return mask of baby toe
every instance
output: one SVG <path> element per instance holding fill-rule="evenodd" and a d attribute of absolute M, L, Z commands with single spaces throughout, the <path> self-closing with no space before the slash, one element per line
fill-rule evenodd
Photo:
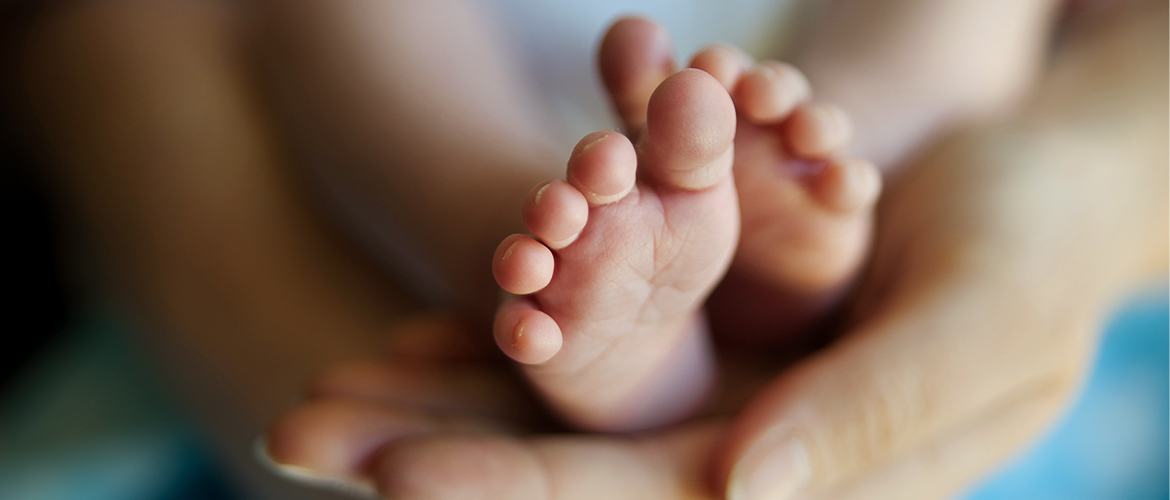
<path fill-rule="evenodd" d="M 534 293 L 546 287 L 551 281 L 554 268 L 554 259 L 551 251 L 546 246 L 527 236 L 516 234 L 504 239 L 498 247 L 493 258 L 493 274 L 498 284 L 505 290 L 513 294 L 524 295 Z"/>
<path fill-rule="evenodd" d="M 757 124 L 767 124 L 779 122 L 788 116 L 797 105 L 808 100 L 811 96 L 811 87 L 806 77 L 793 66 L 775 61 L 762 61 L 750 69 L 744 74 L 734 92 L 735 97 L 741 111 L 750 122 Z"/>
<path fill-rule="evenodd" d="M 573 242 L 584 228 L 588 218 L 588 204 L 584 195 L 570 184 L 560 180 L 553 180 L 538 185 L 529 195 L 522 210 L 522 220 L 529 231 L 552 249 L 564 248 Z"/>
<path fill-rule="evenodd" d="M 882 183 L 880 172 L 872 162 L 856 158 L 842 158 L 829 161 L 824 170 L 814 181 L 813 192 L 816 199 L 825 207 L 840 214 L 859 212 L 873 206 L 880 194 Z"/>
<path fill-rule="evenodd" d="M 647 105 L 655 88 L 674 71 L 673 51 L 667 30 L 648 18 L 633 16 L 621 19 L 614 23 L 605 35 L 599 48 L 598 60 L 601 77 L 615 108 L 629 132 L 638 133 L 645 126 Z"/>
<path fill-rule="evenodd" d="M 847 114 L 840 107 L 819 103 L 810 103 L 797 106 L 784 124 L 783 132 L 786 137 L 786 144 L 794 155 L 808 159 L 825 159 L 842 150 L 848 145 L 852 135 L 852 124 Z"/>
<path fill-rule="evenodd" d="M 519 298 L 505 303 L 499 308 L 493 327 L 494 337 L 501 350 L 512 359 L 523 364 L 538 364 L 546 362 L 559 352 L 563 343 L 563 337 L 559 326 L 549 315 L 537 309 L 531 301 L 523 298 Z"/>
<path fill-rule="evenodd" d="M 584 197 L 590 205 L 597 206 L 612 203 L 625 197 L 633 188 L 636 182 L 637 156 L 633 146 L 625 136 L 611 131 L 599 131 L 588 135 L 580 141 L 571 156 L 568 165 L 567 179 Z"/>
<path fill-rule="evenodd" d="M 703 70 L 715 77 L 729 92 L 733 91 L 743 75 L 752 65 L 752 59 L 736 47 L 723 44 L 714 44 L 701 49 L 693 58 L 689 67 Z"/>

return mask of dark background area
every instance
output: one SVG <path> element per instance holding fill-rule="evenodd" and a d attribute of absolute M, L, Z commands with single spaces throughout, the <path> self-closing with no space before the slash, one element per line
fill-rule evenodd
<path fill-rule="evenodd" d="M 43 185 L 36 180 L 35 165 L 17 146 L 15 130 L 11 127 L 10 115 L 0 108 L 0 167 L 0 218 L 5 236 L 2 257 L 2 299 L 0 303 L 4 347 L 0 349 L 0 394 L 6 393 L 15 376 L 62 331 L 74 311 L 74 302 L 67 288 L 60 247 L 60 221 Z"/>

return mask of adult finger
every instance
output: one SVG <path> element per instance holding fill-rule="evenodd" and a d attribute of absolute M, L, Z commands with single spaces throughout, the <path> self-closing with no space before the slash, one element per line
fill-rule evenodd
<path fill-rule="evenodd" d="M 388 498 L 415 500 L 463 499 L 467 500 L 492 499 L 531 500 L 623 499 L 690 500 L 711 499 L 704 480 L 707 460 L 723 425 L 718 423 L 689 425 L 669 432 L 636 438 L 588 435 L 547 436 L 527 438 L 497 435 L 438 434 L 403 440 L 388 447 L 374 470 L 374 481 L 381 493 Z"/>
<path fill-rule="evenodd" d="M 497 366 L 442 364 L 403 361 L 391 362 L 371 360 L 350 362 L 331 369 L 318 377 L 307 392 L 310 399 L 343 399 L 412 408 L 420 411 L 469 414 L 490 418 L 535 424 L 543 414 L 518 377 L 510 370 Z"/>
<path fill-rule="evenodd" d="M 387 333 L 387 355 L 396 360 L 403 360 L 427 362 L 467 362 L 497 360 L 503 361 L 504 359 L 489 335 L 484 335 L 482 329 L 471 320 L 448 314 L 428 312 L 413 315 L 397 321 Z"/>
<path fill-rule="evenodd" d="M 953 498 L 992 467 L 1036 437 L 1039 431 L 1051 422 L 1067 401 L 1067 395 L 1060 387 L 1039 385 L 1018 395 L 1015 400 L 976 417 L 968 425 L 927 441 L 911 452 L 867 471 L 854 480 L 811 496 L 811 497 L 838 500 L 859 500 L 925 498 Z"/>
<path fill-rule="evenodd" d="M 981 280 L 972 277 L 958 290 L 929 289 L 903 304 L 906 313 L 888 310 L 834 345 L 781 376 L 758 396 L 736 423 L 720 455 L 717 470 L 731 500 L 779 499 L 804 497 L 843 486 L 923 446 L 1038 387 L 1050 387 L 1053 392 L 1066 396 L 1076 387 L 1087 352 L 1089 335 L 1070 332 L 1068 324 L 1047 324 L 1024 315 L 1021 305 L 994 303 L 1005 295 L 977 285 Z M 990 315 L 986 311 L 1003 311 L 1001 316 Z M 1019 331 L 1021 323 L 1033 330 Z"/>
<path fill-rule="evenodd" d="M 279 419 L 268 435 L 267 455 L 279 472 L 291 478 L 336 489 L 366 491 L 375 488 L 389 499 L 510 499 L 569 500 L 581 498 L 688 500 L 711 498 L 704 480 L 711 451 L 724 425 L 718 422 L 695 424 L 663 433 L 636 437 L 607 437 L 587 435 L 524 437 L 498 432 L 488 421 L 455 417 L 435 418 L 400 408 L 341 399 L 310 401 Z"/>

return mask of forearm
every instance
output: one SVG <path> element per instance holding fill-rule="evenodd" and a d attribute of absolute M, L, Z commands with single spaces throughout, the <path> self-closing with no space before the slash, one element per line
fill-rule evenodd
<path fill-rule="evenodd" d="M 519 229 L 519 210 L 524 197 L 537 182 L 559 174 L 566 158 L 560 152 L 550 153 L 550 131 L 521 68 L 498 29 L 473 1 L 447 0 L 431 2 L 340 0 L 267 1 L 262 11 L 262 43 L 271 79 L 294 125 L 300 153 L 306 153 L 312 169 L 337 188 L 337 195 L 372 222 L 370 232 L 391 229 L 390 237 L 431 266 L 464 306 L 471 304 L 487 311 L 494 307 L 497 291 L 489 271 L 490 256 L 501 238 Z"/>
<path fill-rule="evenodd" d="M 892 184 L 887 198 L 888 218 L 903 218 L 943 231 L 954 250 L 952 264 L 968 269 L 970 280 L 1000 279 L 1005 291 L 1013 289 L 1046 301 L 1055 315 L 1076 310 L 1102 315 L 1119 292 L 1165 268 L 1167 251 L 1166 65 L 1161 42 L 1165 37 L 1164 5 L 1124 9 L 1081 26 L 1073 26 L 1034 95 L 1017 114 L 993 124 L 971 129 L 943 143 L 917 167 Z M 933 192 L 935 210 L 925 214 L 898 197 L 902 191 Z"/>
<path fill-rule="evenodd" d="M 1041 67 L 1060 2 L 1056 0 L 1001 0 L 974 2 L 962 0 L 837 0 L 821 10 L 796 49 L 795 60 L 810 78 L 819 100 L 837 103 L 850 113 L 857 127 L 855 151 L 885 168 L 896 167 L 917 152 L 918 148 L 945 131 L 963 123 L 1004 114 L 1028 91 Z"/>
<path fill-rule="evenodd" d="M 152 343 L 181 359 L 188 388 L 205 391 L 209 386 L 225 391 L 215 403 L 242 410 L 243 426 L 256 429 L 297 397 L 303 380 L 330 363 L 375 350 L 377 334 L 404 303 L 375 279 L 323 225 L 290 176 L 273 134 L 249 86 L 230 9 L 212 2 L 109 1 L 80 3 L 44 13 L 23 45 L 21 75 L 31 117 L 55 170 L 62 191 L 104 258 L 108 275 L 144 315 Z"/>

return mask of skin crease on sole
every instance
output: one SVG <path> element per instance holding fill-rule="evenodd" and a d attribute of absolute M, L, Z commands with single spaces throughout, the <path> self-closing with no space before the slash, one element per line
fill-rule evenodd
<path fill-rule="evenodd" d="M 738 237 L 738 206 L 730 174 L 735 117 L 731 98 L 722 85 L 706 73 L 691 68 L 669 77 L 656 88 L 646 109 L 647 125 L 636 146 L 620 133 L 602 131 L 583 137 L 569 161 L 567 182 L 551 181 L 537 186 L 526 203 L 522 217 L 535 238 L 515 234 L 500 245 L 493 267 L 501 288 L 523 296 L 502 306 L 495 323 L 496 340 L 507 355 L 524 364 L 527 375 L 555 408 L 574 424 L 591 429 L 626 431 L 656 426 L 686 416 L 705 398 L 713 374 L 704 320 L 697 314 L 702 302 L 725 272 Z"/>
<path fill-rule="evenodd" d="M 737 126 L 735 172 L 744 227 L 731 275 L 713 297 L 711 315 L 720 336 L 753 344 L 783 342 L 810 329 L 839 301 L 867 256 L 871 229 L 871 213 L 881 189 L 881 177 L 873 163 L 841 154 L 853 138 L 849 117 L 835 106 L 814 102 L 808 80 L 794 66 L 774 61 L 756 62 L 735 47 L 718 44 L 699 50 L 690 65 L 708 72 L 732 94 L 739 117 Z M 644 122 L 646 88 L 668 75 L 672 50 L 665 30 L 649 19 L 634 17 L 616 21 L 602 42 L 599 57 L 601 73 L 616 109 L 631 133 L 638 134 Z"/>
<path fill-rule="evenodd" d="M 679 388 L 676 382 L 637 383 L 651 379 L 678 380 L 680 375 L 664 375 L 656 368 L 674 355 L 693 360 L 710 359 L 710 354 L 667 354 L 681 345 L 702 346 L 707 342 L 681 342 L 678 333 L 661 338 L 656 345 L 634 343 L 643 356 L 625 357 L 640 368 L 614 366 L 622 356 L 607 359 L 619 343 L 595 340 L 584 343 L 595 352 L 606 350 L 603 356 L 585 354 L 571 337 L 592 335 L 580 331 L 616 329 L 604 321 L 613 316 L 614 306 L 597 307 L 574 296 L 575 305 L 558 313 L 557 299 L 550 301 L 546 287 L 575 289 L 576 294 L 589 293 L 590 283 L 557 283 L 554 276 L 567 261 L 573 267 L 575 244 L 593 219 L 628 198 L 640 197 L 647 186 L 687 191 L 709 189 L 728 173 L 708 166 L 703 149 L 713 142 L 700 128 L 658 125 L 681 123 L 693 117 L 671 116 L 687 109 L 685 100 L 678 103 L 661 101 L 688 97 L 663 91 L 657 107 L 637 104 L 640 95 L 669 64 L 646 62 L 666 60 L 651 52 L 670 45 L 652 29 L 641 33 L 619 21 L 610 35 L 629 38 L 650 47 L 646 53 L 612 57 L 608 74 L 604 52 L 619 53 L 609 37 L 603 44 L 603 74 L 620 112 L 639 141 L 636 150 L 617 134 L 602 132 L 587 135 L 574 150 L 566 182 L 550 181 L 535 187 L 524 206 L 523 220 L 536 239 L 515 234 L 500 245 L 493 267 L 498 283 L 511 293 L 536 295 L 503 305 L 495 325 L 496 341 L 505 353 L 528 367 L 529 377 L 564 416 L 590 429 L 621 430 L 678 417 L 655 417 L 640 409 L 631 418 L 630 395 L 645 399 L 656 392 L 653 386 Z M 766 202 L 739 203 L 753 220 L 739 259 L 779 283 L 823 302 L 848 282 L 868 246 L 869 223 L 867 215 L 880 188 L 880 178 L 870 163 L 836 156 L 850 139 L 849 119 L 836 107 L 811 102 L 808 83 L 797 69 L 771 60 L 756 64 L 735 49 L 715 45 L 697 54 L 694 63 L 724 89 L 738 108 L 739 127 L 752 127 L 748 135 L 735 137 L 737 144 L 753 140 L 748 174 L 757 176 L 750 189 Z M 637 389 L 599 404 L 590 378 L 571 366 L 591 358 L 589 369 L 600 372 L 596 380 L 622 380 Z M 819 162 L 820 168 L 814 175 L 763 177 L 759 166 L 777 163 Z M 705 326 L 697 316 L 682 321 L 677 314 L 651 328 L 691 332 L 705 338 Z M 796 315 L 823 313 L 823 308 L 803 307 L 811 301 L 801 296 Z M 636 162 L 641 185 L 635 188 L 633 169 L 620 167 Z M 695 408 L 693 401 L 682 404 L 660 403 L 654 406 Z M 574 318 L 566 335 L 564 322 L 553 317 Z M 606 318 L 590 326 L 588 314 Z M 775 248 L 795 248 L 775 258 Z M 593 224 L 615 224 L 603 215 Z M 584 263 L 602 255 L 575 257 Z M 792 230 L 798 231 L 797 246 L 792 246 Z M 846 247 L 823 252 L 825 245 Z M 617 307 L 645 303 L 643 298 Z"/>

